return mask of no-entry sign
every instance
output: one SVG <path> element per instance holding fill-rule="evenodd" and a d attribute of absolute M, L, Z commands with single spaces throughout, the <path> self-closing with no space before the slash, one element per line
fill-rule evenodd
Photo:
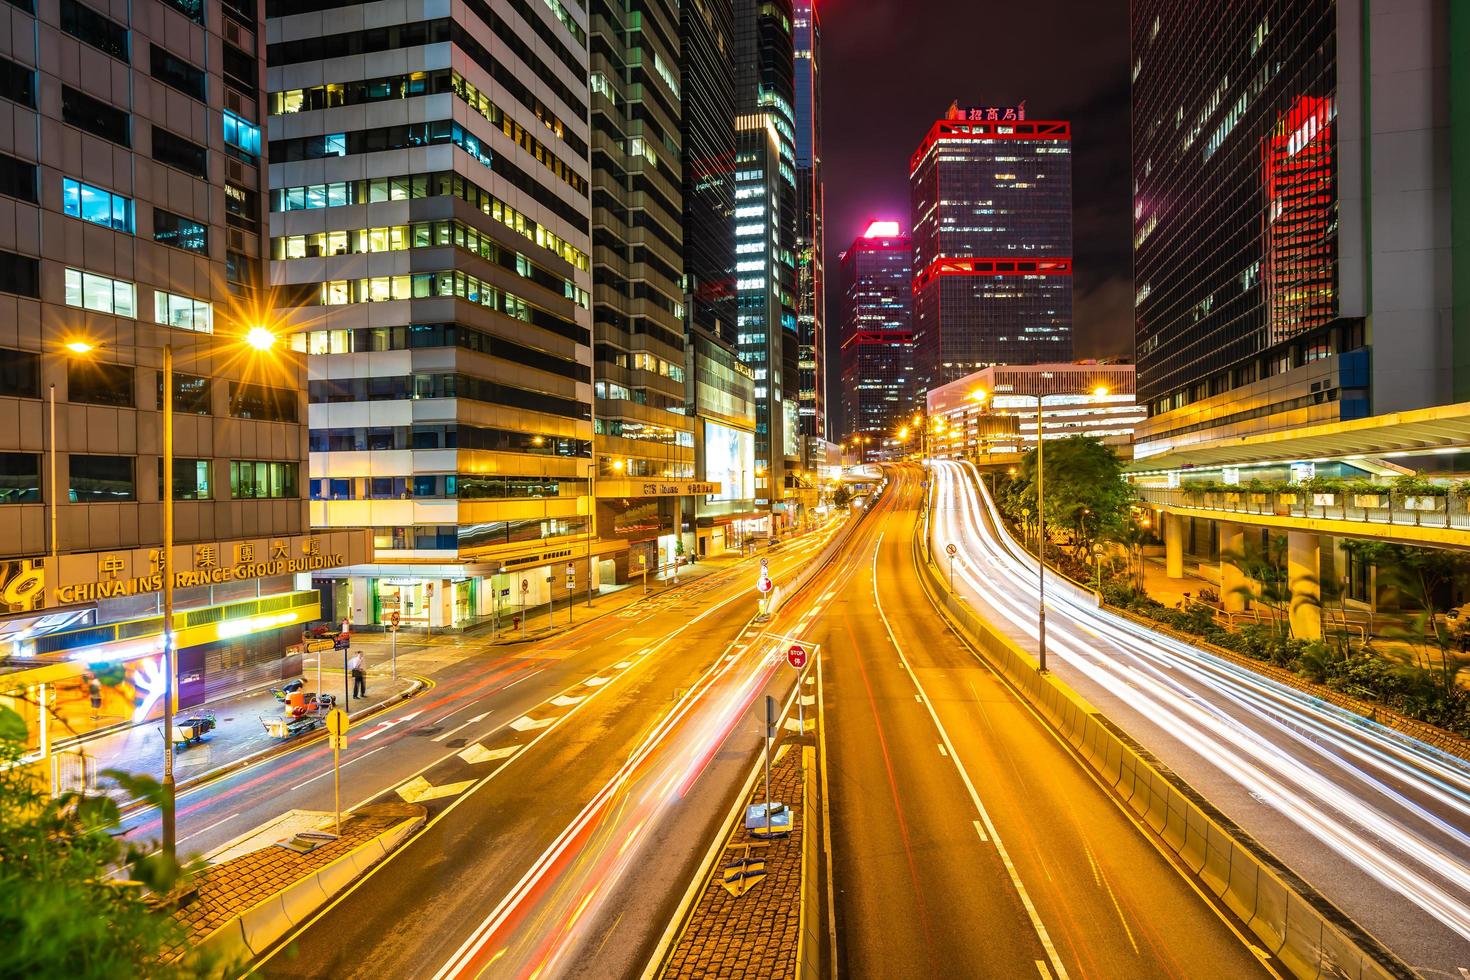
<path fill-rule="evenodd" d="M 758 590 L 763 593 L 769 593 L 773 587 L 773 581 L 767 576 L 763 575 L 758 579 L 757 586 Z"/>
<path fill-rule="evenodd" d="M 800 670 L 806 665 L 808 657 L 807 652 L 803 646 L 799 644 L 793 644 L 788 650 L 786 656 L 787 662 L 794 668 Z"/>

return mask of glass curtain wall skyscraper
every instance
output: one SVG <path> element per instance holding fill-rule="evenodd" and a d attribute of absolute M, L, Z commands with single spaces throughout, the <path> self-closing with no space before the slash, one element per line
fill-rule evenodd
<path fill-rule="evenodd" d="M 270 0 L 271 175 L 273 279 L 309 359 L 312 523 L 319 527 L 371 527 L 377 561 L 337 572 L 338 613 L 364 625 L 381 622 L 392 612 L 414 625 L 459 626 L 494 615 L 505 603 L 535 605 L 566 594 L 564 564 L 573 561 L 579 589 L 588 583 L 592 290 L 586 15 L 578 8 L 512 3 L 499 10 L 473 0 L 425 18 L 423 5 L 403 0 L 358 4 L 335 0 Z"/>
<path fill-rule="evenodd" d="M 911 242 L 895 222 L 874 221 L 840 256 L 841 294 L 841 382 L 844 434 L 863 437 L 863 445 L 879 446 L 906 417 L 914 399 L 911 389 L 912 357 L 911 307 L 912 297 Z"/>
<path fill-rule="evenodd" d="M 1214 3 L 1207 18 L 1188 0 L 1140 0 L 1132 5 L 1134 249 L 1138 390 L 1151 416 L 1137 433 L 1140 456 L 1206 439 L 1414 408 L 1470 397 L 1470 306 L 1456 311 L 1456 297 L 1470 294 L 1470 222 L 1446 220 L 1455 194 L 1470 183 L 1470 165 L 1450 153 L 1455 131 L 1464 134 L 1470 109 L 1449 90 L 1454 47 L 1445 43 L 1460 5 L 1415 0 L 1390 13 L 1382 5 L 1309 0 L 1287 4 L 1250 0 Z"/>
<path fill-rule="evenodd" d="M 735 0 L 735 69 L 737 120 L 736 234 L 737 350 L 756 375 L 758 416 L 756 449 L 759 479 L 766 482 L 761 498 L 780 512 L 787 489 L 787 470 L 797 468 L 801 459 L 799 345 L 797 330 L 795 104 L 794 16 L 790 0 Z"/>
<path fill-rule="evenodd" d="M 1072 210 L 1070 125 L 1065 121 L 1026 120 L 1023 106 L 962 109 L 955 105 L 929 131 L 911 159 L 915 369 L 920 390 L 932 388 L 991 364 L 1066 361 L 1072 353 Z"/>
<path fill-rule="evenodd" d="M 821 97 L 821 27 L 815 0 L 794 0 L 795 109 L 797 315 L 799 347 L 799 391 L 802 432 L 807 435 L 826 436 L 828 431 L 826 405 L 824 263 Z"/>
<path fill-rule="evenodd" d="M 593 0 L 591 52 L 592 125 L 594 304 L 598 533 L 606 541 L 627 541 L 650 569 L 673 562 L 682 548 L 686 507 L 681 501 L 695 475 L 693 424 L 686 412 L 686 354 L 684 294 L 684 227 L 680 11 L 674 0 Z"/>

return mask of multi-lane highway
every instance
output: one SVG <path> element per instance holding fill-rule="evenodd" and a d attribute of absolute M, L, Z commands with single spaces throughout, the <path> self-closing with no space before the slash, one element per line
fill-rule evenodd
<path fill-rule="evenodd" d="M 840 973 L 852 977 L 1245 977 L 1269 975 L 1235 932 L 1148 841 L 1070 753 L 946 627 L 918 584 L 911 553 L 921 501 L 917 469 L 900 469 L 891 490 L 854 541 L 826 615 L 809 635 L 822 645 L 821 681 L 828 762 Z"/>
<path fill-rule="evenodd" d="M 519 689 L 527 699 L 464 730 L 458 746 L 442 750 L 420 772 L 403 775 L 430 813 L 428 826 L 256 967 L 269 976 L 610 976 L 636 976 L 647 960 L 749 769 L 759 742 L 757 707 L 766 693 L 789 698 L 795 676 L 776 653 L 779 637 L 804 635 L 829 599 L 825 585 L 841 562 L 818 574 L 812 587 L 791 598 L 769 624 L 746 629 L 755 609 L 754 570 L 611 631 L 567 635 L 556 642 L 573 650 L 539 650 L 542 674 Z M 825 536 L 772 554 L 773 577 L 782 584 L 815 558 Z M 441 732 L 492 704 L 483 698 L 439 719 L 425 734 Z"/>
<path fill-rule="evenodd" d="M 1098 610 L 1090 592 L 1048 577 L 1048 662 L 1051 669 L 1424 976 L 1463 977 L 1470 966 L 1470 772 L 1467 763 L 1192 647 Z M 955 586 L 984 616 L 1028 649 L 1036 649 L 1037 565 L 1000 527 L 998 515 L 969 467 L 954 462 L 934 466 L 932 546 L 958 545 Z"/>

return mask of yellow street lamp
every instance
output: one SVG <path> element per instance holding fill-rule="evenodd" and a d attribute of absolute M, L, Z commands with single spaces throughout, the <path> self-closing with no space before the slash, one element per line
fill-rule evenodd
<path fill-rule="evenodd" d="M 257 325 L 248 329 L 244 338 L 247 345 L 258 351 L 268 351 L 275 343 L 277 338 L 275 334 L 266 327 Z"/>

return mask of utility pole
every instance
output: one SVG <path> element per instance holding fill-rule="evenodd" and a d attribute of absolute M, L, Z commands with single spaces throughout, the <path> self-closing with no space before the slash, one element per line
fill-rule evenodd
<path fill-rule="evenodd" d="M 174 713 L 174 580 L 173 557 L 174 533 L 174 485 L 173 352 L 171 344 L 165 344 L 163 350 L 163 510 L 163 541 L 161 551 L 161 567 L 163 590 L 164 689 L 163 698 L 163 729 L 165 748 L 161 814 L 162 830 L 162 848 L 166 862 L 173 863 L 176 859 L 176 785 L 174 771 L 173 717 Z"/>

